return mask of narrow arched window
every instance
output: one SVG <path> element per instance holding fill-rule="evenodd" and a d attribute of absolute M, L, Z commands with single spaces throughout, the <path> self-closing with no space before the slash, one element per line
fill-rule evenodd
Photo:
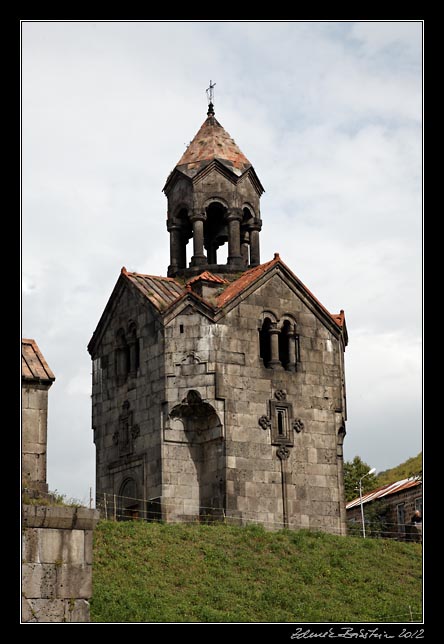
<path fill-rule="evenodd" d="M 241 233 L 241 253 L 245 266 L 248 266 L 250 263 L 250 225 L 254 222 L 254 218 L 249 208 L 245 206 L 242 210 Z"/>
<path fill-rule="evenodd" d="M 123 329 L 119 329 L 116 335 L 116 339 L 115 362 L 116 376 L 119 384 L 123 384 L 126 380 L 129 372 L 130 362 L 130 356 L 129 347 L 126 338 L 125 333 Z"/>
<path fill-rule="evenodd" d="M 136 324 L 131 323 L 128 330 L 129 361 L 129 372 L 130 376 L 135 376 L 140 365 L 140 348 L 139 339 L 137 336 Z"/>
<path fill-rule="evenodd" d="M 208 265 L 219 265 L 227 263 L 228 246 L 227 242 L 229 237 L 228 228 L 225 218 L 227 208 L 219 202 L 211 202 L 206 209 L 206 219 L 204 223 L 204 244 L 207 251 Z M 221 249 L 219 253 L 217 249 Z"/>
<path fill-rule="evenodd" d="M 264 319 L 261 329 L 259 330 L 260 348 L 260 356 L 262 360 L 265 367 L 268 367 L 271 360 L 271 351 L 270 330 L 272 326 L 272 321 L 268 317 Z"/>
<path fill-rule="evenodd" d="M 287 320 L 285 320 L 282 326 L 279 336 L 279 360 L 284 368 L 288 370 L 290 363 L 290 334 L 292 330 L 292 324 Z"/>

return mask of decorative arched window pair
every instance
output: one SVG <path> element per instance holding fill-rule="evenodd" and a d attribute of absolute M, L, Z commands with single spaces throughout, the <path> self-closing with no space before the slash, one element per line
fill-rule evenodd
<path fill-rule="evenodd" d="M 296 322 L 287 316 L 280 324 L 275 315 L 271 313 L 266 313 L 261 326 L 259 329 L 260 351 L 260 356 L 265 367 L 274 369 L 282 367 L 286 370 L 291 371 L 296 371 L 299 360 L 299 337 L 296 331 Z"/>
<path fill-rule="evenodd" d="M 116 338 L 115 364 L 116 374 L 119 384 L 123 384 L 127 380 L 128 376 L 135 377 L 140 364 L 140 350 L 139 341 L 137 334 L 136 326 L 134 322 L 129 322 L 127 334 L 122 327 L 117 331 Z"/>

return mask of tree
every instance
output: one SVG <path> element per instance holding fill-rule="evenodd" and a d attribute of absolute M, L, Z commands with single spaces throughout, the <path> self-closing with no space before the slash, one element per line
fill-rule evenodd
<path fill-rule="evenodd" d="M 368 473 L 371 468 L 368 464 L 363 461 L 359 456 L 355 456 L 352 461 L 344 461 L 344 482 L 346 501 L 351 501 L 359 496 L 359 480 Z M 378 482 L 375 474 L 372 474 L 364 477 L 362 481 L 362 493 L 368 492 L 378 487 Z"/>
<path fill-rule="evenodd" d="M 422 451 L 417 456 L 409 458 L 404 462 L 397 466 L 385 471 L 379 472 L 377 477 L 378 481 L 378 486 L 393 483 L 402 479 L 417 476 L 422 477 Z"/>

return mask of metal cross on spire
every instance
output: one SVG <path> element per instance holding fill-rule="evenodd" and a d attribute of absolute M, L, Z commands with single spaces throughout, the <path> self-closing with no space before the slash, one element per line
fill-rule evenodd
<path fill-rule="evenodd" d="M 211 79 L 210 82 L 209 86 L 206 90 L 207 97 L 208 101 L 208 109 L 207 116 L 214 115 L 214 106 L 213 102 L 214 96 L 214 88 L 216 84 L 217 83 L 212 83 Z"/>

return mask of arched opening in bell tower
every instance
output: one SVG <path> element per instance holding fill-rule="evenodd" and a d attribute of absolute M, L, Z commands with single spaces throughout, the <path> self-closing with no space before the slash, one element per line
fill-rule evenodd
<path fill-rule="evenodd" d="M 227 252 L 222 251 L 218 254 L 218 249 L 224 246 L 228 241 L 228 227 L 225 219 L 227 211 L 227 207 L 218 201 L 212 201 L 206 209 L 206 220 L 204 226 L 204 244 L 207 251 L 207 260 L 209 265 L 214 265 L 226 263 Z"/>
<path fill-rule="evenodd" d="M 252 213 L 250 207 L 244 206 L 242 210 L 241 233 L 241 237 L 240 241 L 241 245 L 241 254 L 243 262 L 246 267 L 251 263 L 250 238 L 250 230 L 251 226 L 254 222 L 254 216 Z"/>

